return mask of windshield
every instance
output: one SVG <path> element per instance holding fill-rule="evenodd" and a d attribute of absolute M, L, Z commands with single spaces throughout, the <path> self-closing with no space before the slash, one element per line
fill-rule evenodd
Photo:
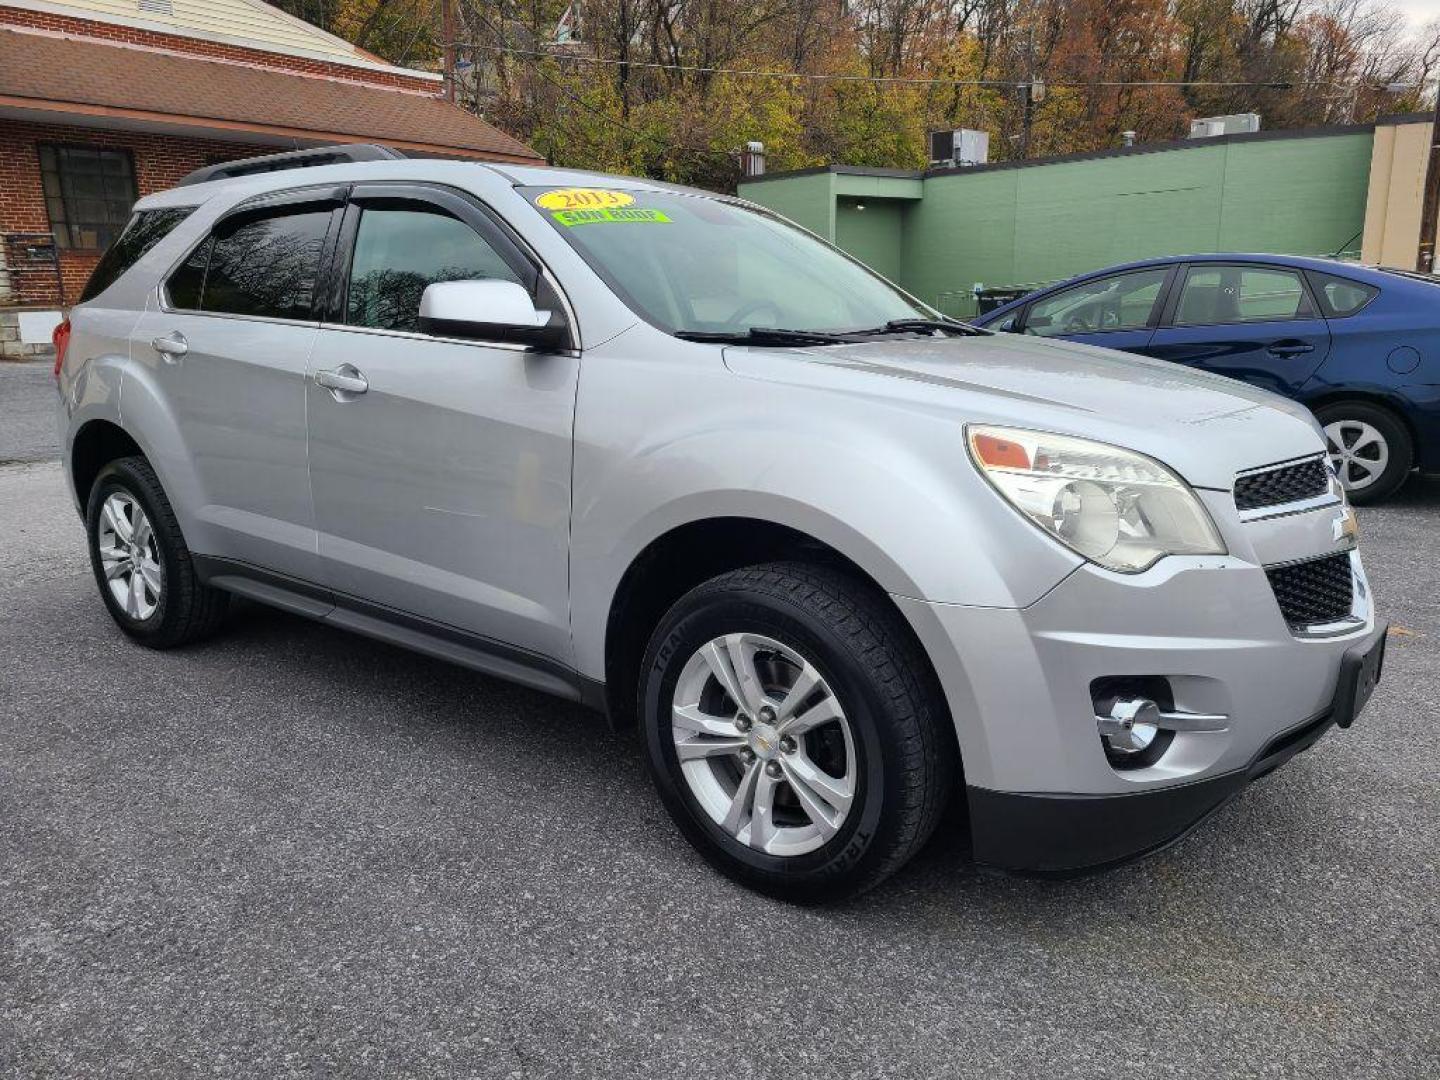
<path fill-rule="evenodd" d="M 937 315 L 836 249 L 778 218 L 708 197 L 665 192 L 530 187 L 519 189 L 635 312 L 670 333 L 743 334 L 754 328 L 844 331 L 882 326 L 891 320 L 933 318 Z"/>

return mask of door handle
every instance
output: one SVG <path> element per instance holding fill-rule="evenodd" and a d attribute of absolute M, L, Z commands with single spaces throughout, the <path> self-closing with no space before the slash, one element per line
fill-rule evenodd
<path fill-rule="evenodd" d="M 335 369 L 317 371 L 314 376 L 316 384 L 330 390 L 337 400 L 348 400 L 340 395 L 358 395 L 368 391 L 369 385 L 364 375 L 351 365 L 347 364 Z"/>
<path fill-rule="evenodd" d="M 1308 353 L 1314 351 L 1314 346 L 1305 342 L 1292 340 L 1275 342 L 1267 348 L 1272 355 L 1279 357 L 1288 357 Z"/>
<path fill-rule="evenodd" d="M 188 342 L 184 335 L 178 331 L 152 339 L 152 347 L 168 362 L 174 363 L 188 353 Z"/>

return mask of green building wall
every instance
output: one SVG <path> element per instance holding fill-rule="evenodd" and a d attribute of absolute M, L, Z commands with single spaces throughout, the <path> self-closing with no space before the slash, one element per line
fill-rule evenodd
<path fill-rule="evenodd" d="M 1153 256 L 1229 250 L 1324 255 L 1358 250 L 1365 212 L 1374 130 L 1368 127 L 1236 136 L 1078 158 L 926 173 L 873 173 L 843 167 L 746 181 L 740 193 L 818 232 L 928 302 L 957 315 L 974 314 L 973 288 L 978 282 L 987 287 L 1036 286 L 1116 263 Z"/>

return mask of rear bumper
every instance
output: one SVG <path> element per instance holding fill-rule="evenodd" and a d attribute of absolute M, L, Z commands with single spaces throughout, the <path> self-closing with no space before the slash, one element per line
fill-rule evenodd
<path fill-rule="evenodd" d="M 1090 795 L 1003 792 L 971 785 L 967 790 L 976 862 L 1001 869 L 1048 876 L 1070 876 L 1099 871 L 1160 851 L 1179 840 L 1236 796 L 1253 780 L 1266 775 L 1318 741 L 1333 726 L 1348 727 L 1353 720 L 1354 675 L 1361 657 L 1384 638 L 1388 626 L 1381 625 L 1344 653 L 1332 703 L 1321 713 L 1280 732 L 1265 745 L 1245 767 L 1187 783 L 1131 793 Z"/>

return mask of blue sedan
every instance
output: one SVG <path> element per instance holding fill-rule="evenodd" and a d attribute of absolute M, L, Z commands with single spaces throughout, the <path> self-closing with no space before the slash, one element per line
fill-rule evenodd
<path fill-rule="evenodd" d="M 1367 267 L 1332 260 L 1284 256 L 1219 254 L 1163 258 L 1104 269 L 1028 295 L 972 321 L 995 330 L 1054 337 L 1143 354 L 1230 376 L 1298 400 L 1315 412 L 1328 438 L 1331 461 L 1354 503 L 1376 502 L 1396 490 L 1413 469 L 1440 474 L 1440 277 Z"/>

